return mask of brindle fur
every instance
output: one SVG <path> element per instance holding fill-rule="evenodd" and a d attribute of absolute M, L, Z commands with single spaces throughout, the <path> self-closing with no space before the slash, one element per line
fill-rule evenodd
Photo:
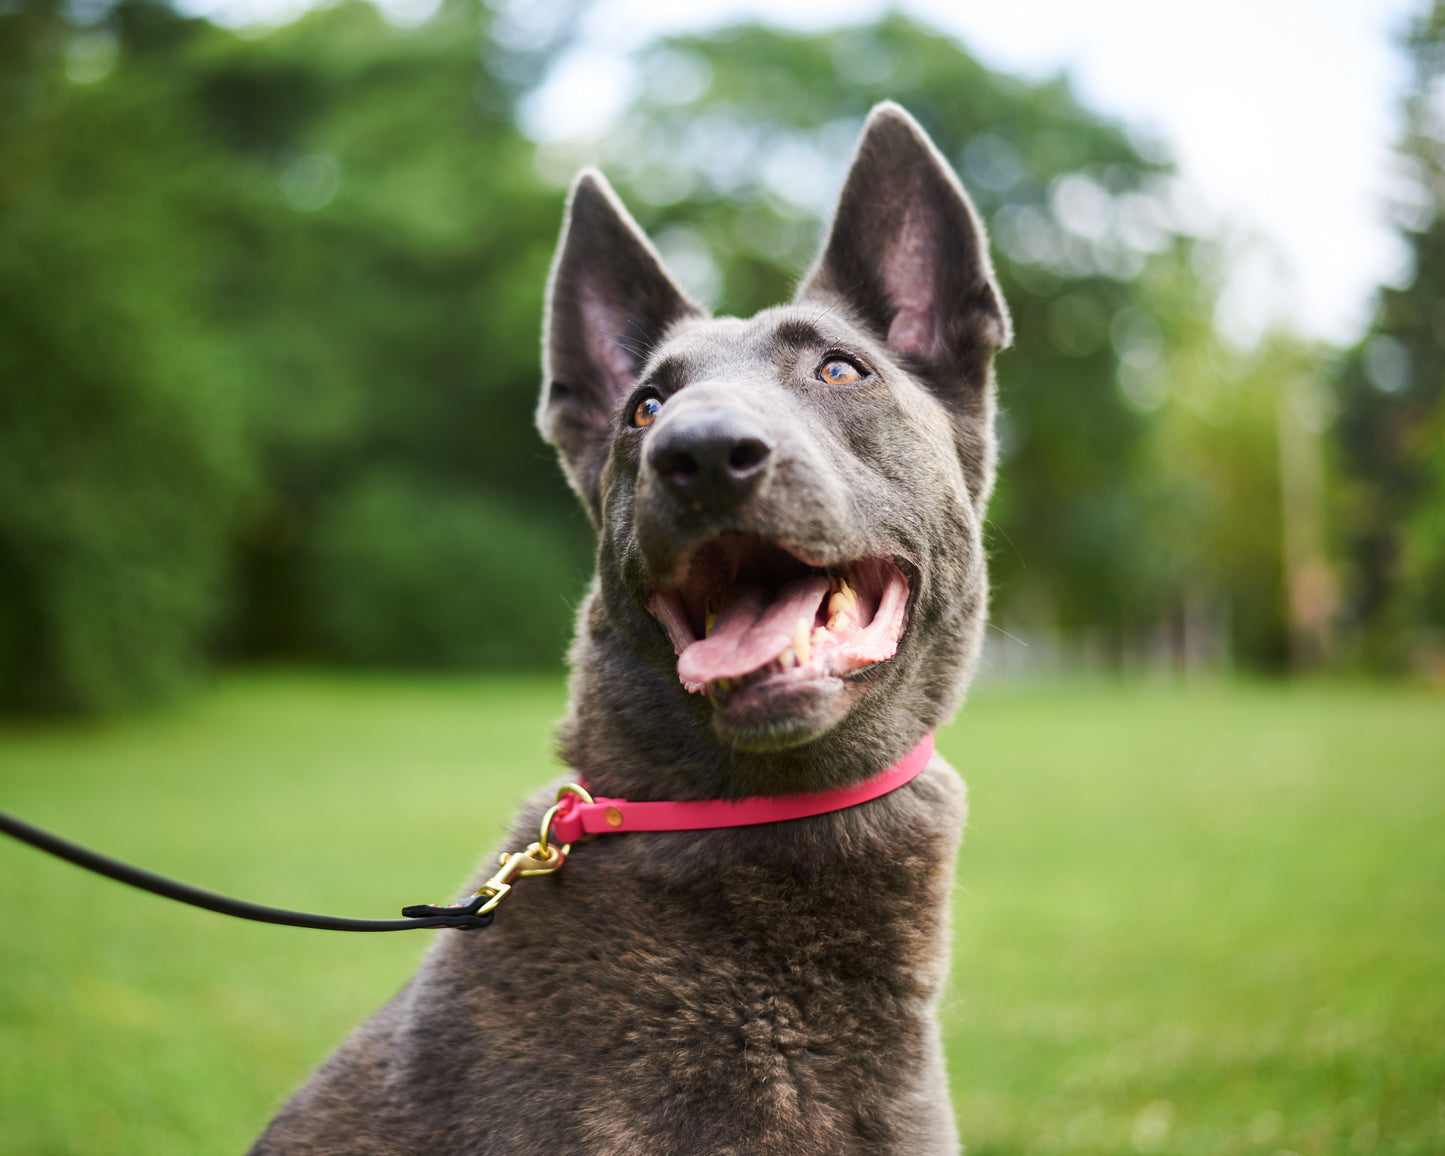
<path fill-rule="evenodd" d="M 975 214 L 957 181 L 915 121 L 891 103 L 869 116 L 827 242 L 792 303 L 748 319 L 710 318 L 670 281 L 653 250 L 599 174 L 584 172 L 574 186 L 550 289 L 541 426 L 599 532 L 598 572 L 581 611 L 561 754 L 600 794 L 636 798 L 705 798 L 809 790 L 856 782 L 899 758 L 957 709 L 978 653 L 987 597 L 980 525 L 993 474 L 991 355 L 1008 341 L 1008 323 Z M 541 1153 L 923 1154 L 958 1151 L 934 1009 L 946 977 L 949 888 L 965 810 L 962 781 L 938 756 L 908 787 L 854 809 L 794 822 L 722 831 L 612 836 L 576 848 L 560 874 L 520 882 L 490 930 L 438 932 L 417 975 L 301 1088 L 254 1147 L 254 1154 Z M 911 586 L 907 628 L 896 657 L 766 726 L 731 726 L 705 696 L 684 693 L 667 636 L 645 609 L 649 593 L 696 544 L 727 528 L 786 542 L 818 563 L 881 555 L 904 560 Z M 720 514 L 672 500 L 649 467 L 645 446 L 663 423 L 722 406 L 765 426 L 774 447 L 766 475 L 744 504 Z M 812 376 L 825 353 L 854 350 L 875 371 L 856 386 L 828 387 Z M 652 430 L 628 427 L 638 382 L 657 384 L 667 399 Z M 526 846 L 555 785 L 523 809 L 505 846 Z"/>

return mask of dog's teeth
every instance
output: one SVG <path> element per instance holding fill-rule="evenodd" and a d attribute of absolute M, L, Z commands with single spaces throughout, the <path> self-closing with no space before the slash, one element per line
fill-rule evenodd
<path fill-rule="evenodd" d="M 811 618 L 799 618 L 795 625 L 792 649 L 796 654 L 801 666 L 809 663 L 811 659 L 811 644 L 809 636 L 809 628 L 811 624 Z"/>
<path fill-rule="evenodd" d="M 710 635 L 716 623 L 717 617 L 717 612 L 709 610 L 705 618 L 705 637 Z"/>
<path fill-rule="evenodd" d="M 846 623 L 844 613 L 840 611 L 832 614 L 827 623 L 826 630 L 836 632 L 841 630 Z"/>
<path fill-rule="evenodd" d="M 857 608 L 858 601 L 856 593 L 849 585 L 845 579 L 839 579 L 839 589 L 830 598 L 828 604 L 828 613 L 833 617 Z M 833 629 L 831 619 L 829 628 Z"/>
<path fill-rule="evenodd" d="M 813 630 L 810 642 L 810 646 L 817 646 L 822 644 L 828 637 L 828 628 L 825 626 L 818 626 Z"/>
<path fill-rule="evenodd" d="M 793 647 L 789 646 L 778 657 L 776 662 L 781 669 L 785 670 L 798 665 L 798 657 Z"/>

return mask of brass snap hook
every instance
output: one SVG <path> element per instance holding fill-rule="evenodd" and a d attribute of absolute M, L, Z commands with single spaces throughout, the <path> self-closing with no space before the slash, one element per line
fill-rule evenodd
<path fill-rule="evenodd" d="M 560 845 L 550 842 L 551 826 L 564 807 L 564 800 L 569 794 L 588 804 L 594 803 L 593 797 L 580 784 L 567 784 L 560 789 L 557 796 L 558 802 L 548 809 L 541 821 L 538 840 L 530 844 L 525 850 L 501 854 L 499 869 L 476 891 L 473 902 L 480 902 L 475 913 L 482 915 L 491 913 L 511 893 L 515 879 L 551 874 L 562 868 L 572 844 Z"/>

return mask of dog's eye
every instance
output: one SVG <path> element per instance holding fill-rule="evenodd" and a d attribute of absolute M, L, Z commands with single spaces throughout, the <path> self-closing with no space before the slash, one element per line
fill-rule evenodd
<path fill-rule="evenodd" d="M 849 384 L 859 381 L 862 375 L 854 365 L 847 361 L 840 359 L 833 359 L 824 364 L 818 372 L 819 379 L 828 384 Z"/>
<path fill-rule="evenodd" d="M 641 400 L 637 405 L 632 415 L 632 424 L 638 428 L 645 428 L 653 424 L 660 412 L 662 403 L 658 398 L 648 397 Z"/>

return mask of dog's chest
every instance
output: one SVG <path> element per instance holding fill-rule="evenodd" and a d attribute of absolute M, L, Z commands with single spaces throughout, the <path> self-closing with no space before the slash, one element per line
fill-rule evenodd
<path fill-rule="evenodd" d="M 543 1104 L 537 1122 L 564 1120 L 578 1151 L 927 1152 L 921 1136 L 918 1096 L 943 1078 L 931 1013 L 946 967 L 944 908 L 953 840 L 928 870 L 928 840 L 921 841 L 916 861 L 885 863 L 874 855 L 804 861 L 755 854 L 723 863 L 695 853 L 684 870 L 657 870 L 657 859 L 579 848 L 565 878 L 530 893 L 486 939 L 458 937 L 425 978 L 436 1006 L 468 1006 L 471 1047 L 486 1042 L 477 1070 L 527 1072 L 537 1039 L 549 1039 L 545 1077 L 571 1107 L 554 1118 Z M 533 1076 L 508 1089 L 495 1082 L 457 1092 L 497 1100 L 515 1115 L 539 1104 Z M 424 1032 L 413 1041 L 454 1057 L 460 1043 L 450 1031 Z M 472 985 L 465 994 L 444 990 L 454 982 Z"/>

